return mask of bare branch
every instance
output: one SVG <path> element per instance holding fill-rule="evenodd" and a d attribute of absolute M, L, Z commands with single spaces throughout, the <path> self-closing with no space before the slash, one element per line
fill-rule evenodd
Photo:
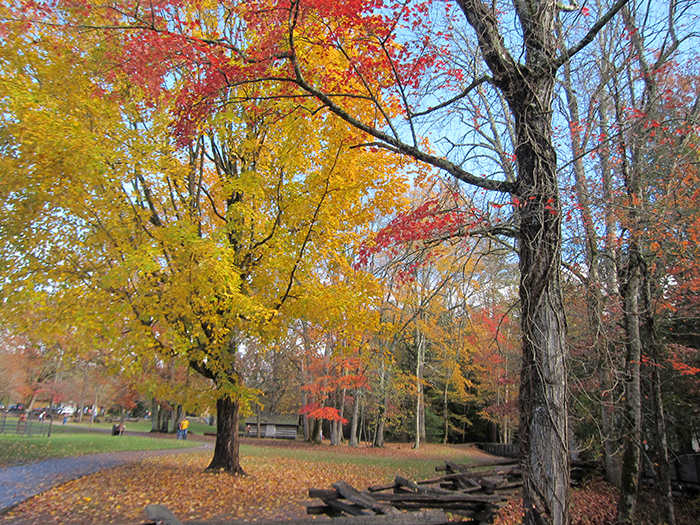
<path fill-rule="evenodd" d="M 460 100 L 465 97 L 474 89 L 484 83 L 492 83 L 493 79 L 489 76 L 486 75 L 474 81 L 459 94 L 452 98 L 436 106 L 420 112 L 410 113 L 410 117 L 423 116 L 448 106 Z"/>
<path fill-rule="evenodd" d="M 552 64 L 555 70 L 559 69 L 564 63 L 570 59 L 577 53 L 583 49 L 593 41 L 596 36 L 603 28 L 620 10 L 624 5 L 628 3 L 628 0 L 617 0 L 617 2 L 592 26 L 588 32 L 577 44 L 563 52 Z"/>

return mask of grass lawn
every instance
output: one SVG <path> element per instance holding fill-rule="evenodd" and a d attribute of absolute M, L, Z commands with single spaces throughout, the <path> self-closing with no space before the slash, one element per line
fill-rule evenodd
<path fill-rule="evenodd" d="M 140 420 L 137 422 L 131 422 L 127 420 L 125 423 L 126 430 L 136 432 L 150 432 L 152 425 L 151 421 L 146 421 Z M 190 424 L 189 431 L 197 435 L 201 435 L 205 432 L 216 433 L 216 426 L 210 426 L 197 421 L 190 420 Z M 89 421 L 85 421 L 79 424 L 75 423 L 71 423 L 68 427 L 70 428 L 99 429 L 111 430 L 113 423 L 107 422 L 94 423 L 90 425 Z M 58 424 L 60 425 L 60 419 L 57 419 Z"/>
<path fill-rule="evenodd" d="M 50 437 L 37 435 L 29 436 L 0 435 L 0 467 L 4 467 L 29 463 L 41 460 L 96 453 L 126 451 L 171 449 L 196 446 L 193 442 L 135 436 L 113 436 L 109 434 L 85 432 L 67 432 L 72 427 L 55 427 Z"/>

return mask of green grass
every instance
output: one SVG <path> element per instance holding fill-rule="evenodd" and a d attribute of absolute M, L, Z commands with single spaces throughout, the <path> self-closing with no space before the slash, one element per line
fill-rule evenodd
<path fill-rule="evenodd" d="M 111 430 L 113 423 L 109 422 L 103 422 L 90 424 L 89 420 L 79 424 L 75 423 L 70 423 L 66 428 L 100 429 Z M 151 421 L 146 421 L 140 420 L 137 422 L 131 422 L 127 420 L 125 423 L 125 427 L 127 431 L 138 432 L 150 432 L 152 425 Z M 216 427 L 207 425 L 206 424 L 191 420 L 189 430 L 197 435 L 201 435 L 206 432 L 216 433 Z M 61 422 L 61 419 L 57 419 L 55 425 L 60 426 Z"/>
<path fill-rule="evenodd" d="M 108 452 L 173 449 L 196 446 L 198 443 L 168 439 L 134 436 L 112 436 L 108 434 L 85 432 L 67 432 L 71 427 L 54 427 L 51 436 L 28 436 L 0 435 L 0 467 L 5 467 L 49 459 L 88 454 Z"/>

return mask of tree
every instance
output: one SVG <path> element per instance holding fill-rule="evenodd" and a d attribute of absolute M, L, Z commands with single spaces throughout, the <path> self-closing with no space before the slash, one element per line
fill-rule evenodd
<path fill-rule="evenodd" d="M 342 250 L 361 236 L 364 223 L 396 204 L 397 185 L 385 182 L 395 169 L 387 154 L 348 149 L 354 133 L 343 121 L 322 115 L 295 115 L 293 101 L 263 108 L 256 104 L 232 108 L 212 118 L 191 143 L 175 145 L 168 134 L 168 120 L 178 107 L 172 97 L 155 102 L 117 73 L 108 77 L 105 73 L 113 64 L 98 39 L 81 38 L 40 27 L 28 32 L 22 23 L 8 22 L 3 29 L 18 38 L 3 41 L 4 71 L 8 73 L 3 84 L 3 146 L 9 155 L 2 161 L 11 175 L 3 189 L 3 238 L 7 240 L 3 293 L 8 310 L 37 306 L 47 324 L 79 332 L 86 341 L 131 341 L 116 348 L 111 358 L 127 357 L 124 366 L 138 369 L 141 362 L 161 361 L 191 367 L 212 382 L 218 412 L 217 441 L 210 469 L 241 472 L 238 455 L 238 413 L 252 401 L 255 393 L 242 382 L 237 354 L 250 336 L 268 338 L 278 330 L 279 309 L 289 300 L 301 300 L 309 289 L 324 286 L 317 261 L 342 258 Z M 82 14 L 71 10 L 62 13 L 67 18 Z M 47 232 L 58 230 L 65 233 L 57 239 Z M 66 194 L 52 191 L 60 183 Z M 62 81 L 69 70 L 72 83 Z"/>

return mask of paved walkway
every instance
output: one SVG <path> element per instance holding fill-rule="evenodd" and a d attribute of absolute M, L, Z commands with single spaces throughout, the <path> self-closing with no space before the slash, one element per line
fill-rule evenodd
<path fill-rule="evenodd" d="M 0 469 L 0 515 L 15 505 L 39 493 L 65 482 L 103 470 L 142 460 L 150 457 L 173 454 L 198 452 L 202 451 L 202 446 L 167 450 L 155 450 L 106 453 L 49 460 L 31 464 Z M 206 448 L 212 448 L 214 444 L 202 444 Z"/>

